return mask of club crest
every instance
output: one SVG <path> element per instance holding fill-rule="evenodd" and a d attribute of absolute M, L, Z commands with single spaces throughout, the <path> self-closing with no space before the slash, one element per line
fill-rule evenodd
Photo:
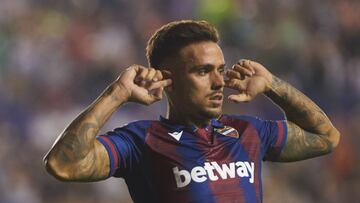
<path fill-rule="evenodd" d="M 239 134 L 237 130 L 230 126 L 225 126 L 225 127 L 220 129 L 216 129 L 216 133 L 217 132 L 223 135 L 236 138 L 239 138 Z"/>

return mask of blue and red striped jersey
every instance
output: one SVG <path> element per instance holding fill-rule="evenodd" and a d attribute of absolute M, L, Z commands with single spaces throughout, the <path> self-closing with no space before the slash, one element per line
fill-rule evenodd
<path fill-rule="evenodd" d="M 178 203 L 191 202 L 213 203 L 244 202 L 262 202 L 262 192 L 261 169 L 262 160 L 276 160 L 285 144 L 287 133 L 286 121 L 282 120 L 274 121 L 264 120 L 248 116 L 223 115 L 218 119 L 213 119 L 210 124 L 201 128 L 179 125 L 162 117 L 158 120 L 148 121 L 136 121 L 97 137 L 107 150 L 110 160 L 110 176 L 121 177 L 125 179 L 134 202 L 167 202 Z"/>

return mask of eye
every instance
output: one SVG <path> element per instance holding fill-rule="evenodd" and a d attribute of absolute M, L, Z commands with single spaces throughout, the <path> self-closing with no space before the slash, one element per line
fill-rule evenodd
<path fill-rule="evenodd" d="M 202 68 L 198 70 L 198 74 L 202 76 L 203 76 L 209 71 L 205 68 Z"/>
<path fill-rule="evenodd" d="M 226 70 L 226 68 L 224 67 L 222 67 L 218 69 L 219 73 L 222 75 L 224 75 Z"/>

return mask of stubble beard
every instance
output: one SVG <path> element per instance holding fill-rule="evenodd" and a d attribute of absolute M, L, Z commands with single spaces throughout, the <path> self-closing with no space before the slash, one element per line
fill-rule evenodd
<path fill-rule="evenodd" d="M 219 107 L 215 110 L 215 109 L 208 110 L 210 109 L 202 109 L 199 113 L 201 117 L 208 119 L 218 118 L 221 114 L 222 116 L 222 107 L 223 106 Z"/>

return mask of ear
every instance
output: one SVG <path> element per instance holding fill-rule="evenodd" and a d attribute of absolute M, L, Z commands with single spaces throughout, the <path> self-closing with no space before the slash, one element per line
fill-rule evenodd
<path fill-rule="evenodd" d="M 166 87 L 165 86 L 165 91 L 171 93 L 173 90 L 174 85 L 174 81 L 172 75 L 172 74 L 169 70 L 165 69 L 162 69 L 161 72 L 163 76 L 164 79 L 170 79 L 172 80 L 172 84 Z"/>

